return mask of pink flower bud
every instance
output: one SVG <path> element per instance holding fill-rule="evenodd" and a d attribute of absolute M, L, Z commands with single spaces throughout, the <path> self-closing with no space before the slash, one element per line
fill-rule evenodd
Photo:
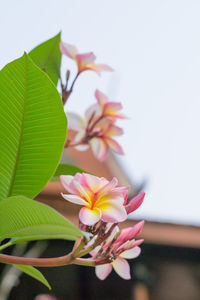
<path fill-rule="evenodd" d="M 134 211 L 138 208 L 139 208 L 143 201 L 145 196 L 145 193 L 143 192 L 139 194 L 131 200 L 130 201 L 125 207 L 127 212 L 127 214 L 129 214 Z"/>
<path fill-rule="evenodd" d="M 144 225 L 144 221 L 142 221 L 138 223 L 132 227 L 127 228 L 123 229 L 119 237 L 116 241 L 116 242 L 120 242 L 120 244 L 122 244 L 129 240 L 133 239 L 134 238 L 141 232 Z"/>

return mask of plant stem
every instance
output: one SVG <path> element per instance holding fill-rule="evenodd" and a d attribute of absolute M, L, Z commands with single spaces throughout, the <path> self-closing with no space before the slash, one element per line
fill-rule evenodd
<path fill-rule="evenodd" d="M 1 246 L 0 247 L 0 251 L 4 250 L 6 248 L 13 245 L 14 243 L 10 241 L 11 242 L 8 242 L 4 244 Z"/>
<path fill-rule="evenodd" d="M 74 263 L 72 264 L 91 266 L 95 266 L 95 260 L 75 258 L 72 253 L 69 254 L 64 256 L 53 258 L 28 258 L 22 257 L 12 256 L 1 254 L 0 255 L 0 263 L 15 264 L 30 265 L 38 267 L 51 267 L 68 265 Z"/>
<path fill-rule="evenodd" d="M 74 85 L 79 75 L 79 74 L 78 72 L 74 79 L 69 90 L 66 90 L 61 84 L 62 92 L 62 98 L 63 104 L 64 106 L 67 101 L 73 90 Z"/>

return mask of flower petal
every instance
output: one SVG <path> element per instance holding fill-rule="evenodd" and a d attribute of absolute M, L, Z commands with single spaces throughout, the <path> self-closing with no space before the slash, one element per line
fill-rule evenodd
<path fill-rule="evenodd" d="M 84 173 L 84 176 L 86 180 L 87 184 L 87 185 L 92 192 L 95 193 L 98 191 L 103 187 L 109 183 L 109 181 L 103 177 L 99 177 L 89 174 Z"/>
<path fill-rule="evenodd" d="M 119 102 L 113 102 L 109 101 L 105 106 L 105 113 L 108 115 L 112 115 L 116 113 L 118 111 L 122 109 L 122 104 Z"/>
<path fill-rule="evenodd" d="M 85 130 L 82 130 L 78 132 L 75 137 L 73 141 L 75 143 L 81 142 L 81 141 L 85 135 Z M 87 144 L 83 143 L 83 144 L 78 145 L 74 147 L 76 150 L 80 151 L 84 151 L 88 150 L 89 146 L 89 144 Z"/>
<path fill-rule="evenodd" d="M 79 54 L 78 53 L 78 49 L 73 45 L 65 43 L 61 41 L 60 44 L 60 49 L 62 53 L 63 54 L 73 59 L 75 59 L 75 55 Z"/>
<path fill-rule="evenodd" d="M 65 194 L 61 193 L 62 197 L 66 200 L 67 200 L 72 203 L 74 203 L 80 205 L 88 205 L 88 202 L 83 199 L 79 196 L 77 195 L 73 195 Z"/>
<path fill-rule="evenodd" d="M 76 194 L 76 191 L 74 187 L 73 186 L 73 182 L 74 176 L 68 175 L 61 175 L 60 178 L 61 182 L 64 187 L 69 193 Z"/>
<path fill-rule="evenodd" d="M 108 152 L 108 147 L 107 142 L 106 144 L 102 138 L 92 138 L 90 142 L 91 148 L 95 157 L 100 161 L 102 162 L 103 161 L 106 159 Z"/>
<path fill-rule="evenodd" d="M 97 277 L 101 280 L 103 280 L 111 273 L 112 269 L 112 265 L 110 264 L 106 264 L 104 265 L 100 265 L 96 266 L 95 271 Z"/>
<path fill-rule="evenodd" d="M 89 69 L 91 69 L 87 67 L 91 64 L 94 64 L 94 62 L 96 58 L 96 57 L 93 52 L 88 52 L 90 53 L 77 54 L 75 57 L 75 58 L 77 62 L 78 68 L 78 72 L 81 73 L 81 72 Z"/>
<path fill-rule="evenodd" d="M 90 202 L 91 204 L 91 192 L 85 187 L 81 185 L 78 181 L 74 180 L 74 187 L 76 188 L 77 194 L 81 195 L 79 196 L 85 198 L 89 204 Z"/>
<path fill-rule="evenodd" d="M 61 182 L 66 189 L 68 189 L 68 186 L 72 181 L 74 177 L 75 176 L 69 175 L 61 175 L 60 178 Z"/>
<path fill-rule="evenodd" d="M 95 71 L 100 77 L 102 71 L 107 71 L 111 72 L 109 71 L 114 71 L 113 68 L 110 67 L 110 66 L 103 64 L 98 64 L 93 65 L 87 65 L 87 68 L 84 69 L 91 70 Z"/>
<path fill-rule="evenodd" d="M 117 258 L 117 259 L 112 262 L 112 265 L 115 271 L 118 275 L 124 279 L 131 279 L 130 272 L 130 267 L 127 261 L 124 259 L 120 257 Z"/>
<path fill-rule="evenodd" d="M 120 257 L 127 259 L 133 259 L 139 256 L 141 252 L 141 251 L 140 247 L 134 247 L 134 248 L 126 250 L 120 254 Z"/>
<path fill-rule="evenodd" d="M 73 130 L 78 131 L 82 130 L 86 128 L 86 124 L 83 118 L 81 118 L 78 114 L 70 112 L 66 113 L 66 115 L 68 119 L 68 128 Z"/>
<path fill-rule="evenodd" d="M 124 197 L 122 192 L 115 192 L 115 189 L 111 190 L 111 191 L 99 196 L 96 201 L 96 205 L 98 206 L 108 202 L 110 202 L 111 205 L 114 205 L 114 203 L 118 204 L 122 206 L 123 206 L 124 202 Z"/>
<path fill-rule="evenodd" d="M 112 125 L 112 127 L 111 125 L 107 131 L 106 130 L 106 135 L 107 137 L 118 136 L 122 135 L 124 133 L 122 128 L 118 127 L 119 126 Z"/>
<path fill-rule="evenodd" d="M 114 151 L 119 154 L 124 154 L 124 152 L 121 146 L 114 140 L 110 138 L 106 137 L 106 138 L 105 140 L 109 147 Z"/>
<path fill-rule="evenodd" d="M 89 145 L 87 144 L 83 144 L 73 147 L 78 151 L 79 151 L 83 152 L 88 150 L 89 149 Z"/>
<path fill-rule="evenodd" d="M 118 185 L 118 181 L 117 178 L 114 177 L 113 179 L 101 188 L 98 192 L 98 197 L 101 197 L 105 194 L 110 191 Z"/>
<path fill-rule="evenodd" d="M 91 209 L 87 207 L 82 207 L 79 213 L 79 216 L 80 220 L 83 224 L 91 226 L 95 224 L 100 220 L 101 216 L 101 211 L 97 208 Z"/>
<path fill-rule="evenodd" d="M 88 52 L 90 53 L 81 53 L 83 54 L 78 53 L 76 56 L 77 61 L 80 67 L 83 67 L 89 64 L 89 65 L 94 63 L 95 59 L 96 59 L 96 57 L 93 52 Z"/>
<path fill-rule="evenodd" d="M 105 104 L 108 102 L 108 97 L 103 93 L 97 89 L 96 88 L 95 95 L 95 96 L 99 104 L 102 108 L 103 109 Z"/>
<path fill-rule="evenodd" d="M 116 222 L 121 222 L 127 219 L 127 214 L 125 209 L 123 205 L 116 203 L 113 201 L 108 201 L 106 202 L 101 203 L 103 204 L 98 204 L 98 208 L 101 210 L 102 214 L 102 215 L 101 219 L 105 222 L 115 223 Z"/>

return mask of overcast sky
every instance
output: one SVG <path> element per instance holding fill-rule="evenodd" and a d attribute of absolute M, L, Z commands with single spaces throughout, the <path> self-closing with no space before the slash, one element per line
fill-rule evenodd
<path fill-rule="evenodd" d="M 1 34 L 1 45 L 0 68 L 8 62 L 22 55 L 24 50 L 28 51 L 41 42 L 53 36 L 62 30 L 62 37 L 65 42 L 77 45 L 81 52 L 94 51 L 100 63 L 107 63 L 117 71 L 112 74 L 103 73 L 101 79 L 91 71 L 81 75 L 69 103 L 68 109 L 83 112 L 88 106 L 94 102 L 94 90 L 98 88 L 109 95 L 112 99 L 123 103 L 124 111 L 131 119 L 119 123 L 124 128 L 125 134 L 119 141 L 123 145 L 126 155 L 119 159 L 131 177 L 138 183 L 145 179 L 149 182 L 146 188 L 147 195 L 143 206 L 135 216 L 139 218 L 200 225 L 200 198 L 199 194 L 200 146 L 199 132 L 200 124 L 199 112 L 200 111 L 200 1 L 168 0 L 145 0 L 141 1 L 131 0 L 98 0 L 50 1 L 43 0 L 25 1 L 2 1 L 0 14 Z M 67 66 L 75 71 L 75 65 L 70 60 L 65 58 L 63 71 Z"/>

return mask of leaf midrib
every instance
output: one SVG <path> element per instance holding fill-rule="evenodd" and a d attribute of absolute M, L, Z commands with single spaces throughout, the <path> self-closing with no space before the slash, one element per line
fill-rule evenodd
<path fill-rule="evenodd" d="M 13 188 L 16 175 L 17 168 L 18 164 L 18 162 L 20 155 L 20 151 L 22 142 L 24 126 L 25 115 L 26 109 L 27 95 L 28 77 L 28 61 L 26 53 L 24 56 L 25 62 L 25 83 L 24 100 L 24 105 L 23 109 L 21 125 L 21 129 L 18 146 L 16 154 L 16 157 L 14 166 L 9 188 L 7 197 L 11 196 Z"/>

